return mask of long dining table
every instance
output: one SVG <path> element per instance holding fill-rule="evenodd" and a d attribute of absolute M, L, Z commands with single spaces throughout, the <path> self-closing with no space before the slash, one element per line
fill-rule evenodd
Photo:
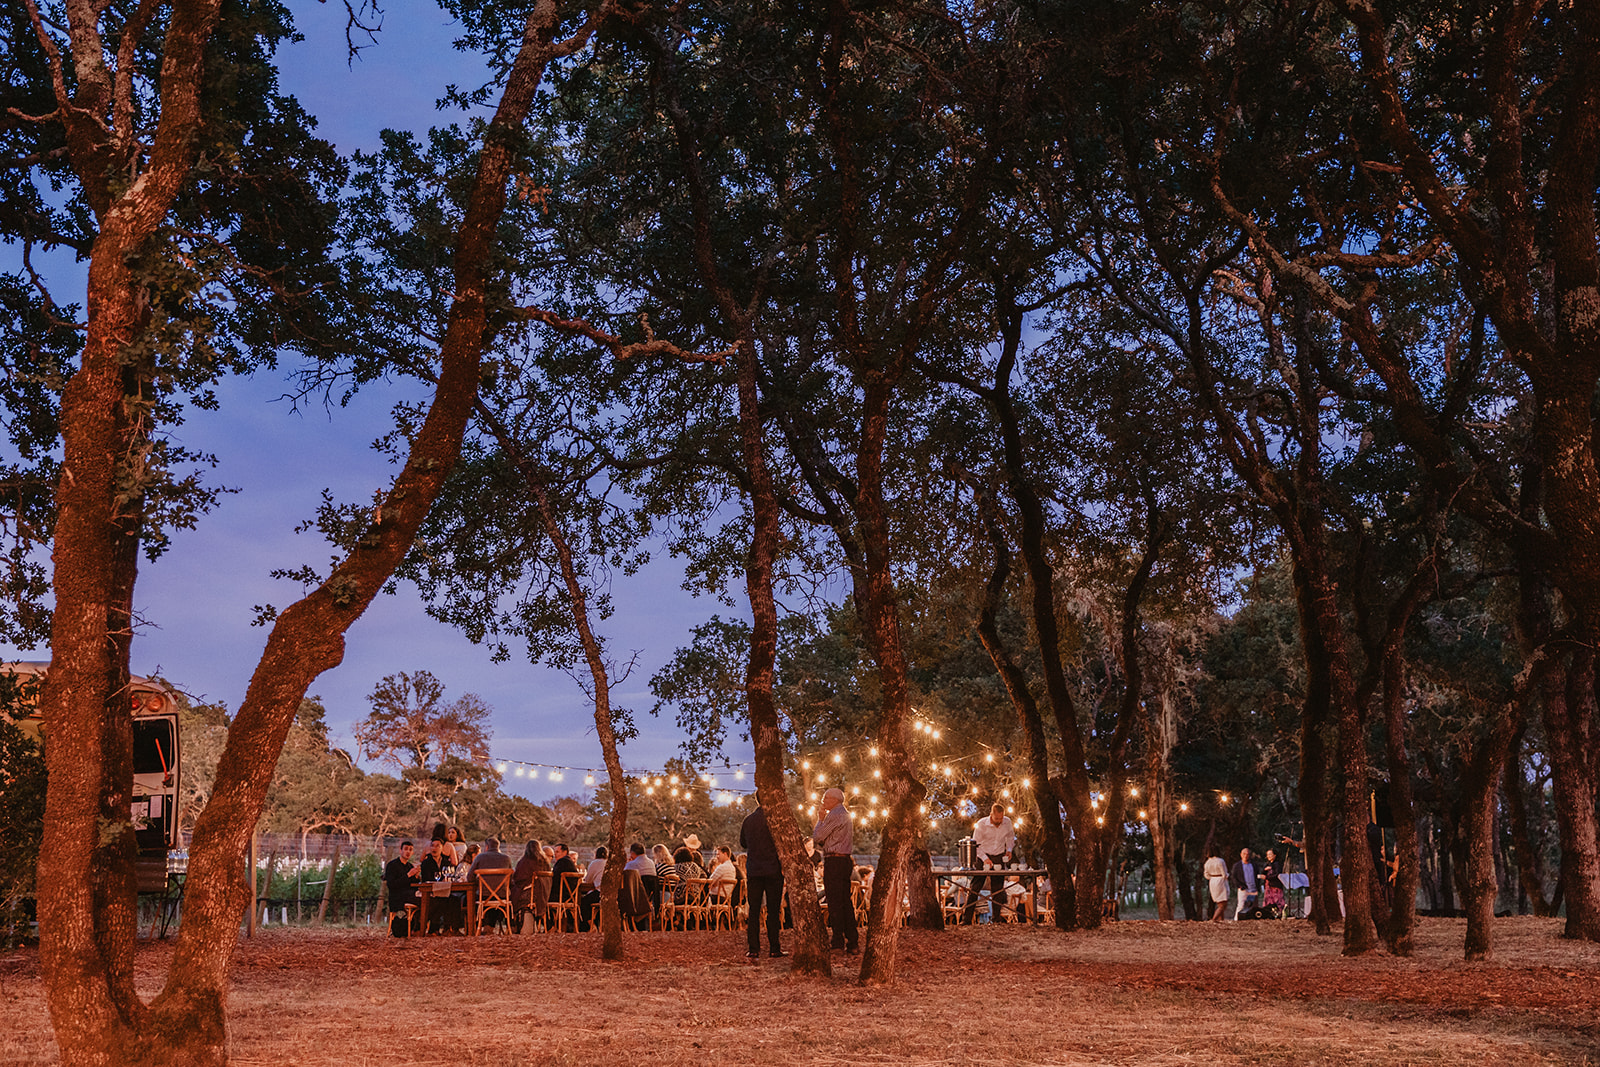
<path fill-rule="evenodd" d="M 992 903 L 997 892 L 1003 902 L 1010 879 L 1015 878 L 1026 888 L 1023 898 L 1030 921 L 1038 917 L 1035 900 L 1037 879 L 1048 876 L 1048 871 L 1043 869 L 1021 868 L 937 869 L 933 871 L 936 880 L 952 883 L 956 888 L 977 896 L 974 907 L 987 902 Z M 996 889 L 993 880 L 997 877 L 1006 879 Z M 977 889 L 975 879 L 984 878 L 984 886 Z M 958 878 L 968 879 L 965 884 L 955 883 Z"/>

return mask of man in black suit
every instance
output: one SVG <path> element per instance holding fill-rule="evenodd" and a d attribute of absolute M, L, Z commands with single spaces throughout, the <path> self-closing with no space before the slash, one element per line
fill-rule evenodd
<path fill-rule="evenodd" d="M 748 959 L 759 958 L 760 936 L 760 918 L 764 902 L 767 916 L 766 922 L 769 957 L 780 958 L 786 955 L 781 947 L 782 905 L 784 876 L 780 859 L 763 808 L 758 806 L 742 822 L 739 845 L 747 851 L 747 894 L 748 916 L 747 929 Z"/>

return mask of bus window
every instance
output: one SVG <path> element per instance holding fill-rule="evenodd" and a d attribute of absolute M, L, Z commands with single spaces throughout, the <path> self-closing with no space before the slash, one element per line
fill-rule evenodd
<path fill-rule="evenodd" d="M 167 775 L 172 773 L 176 748 L 174 736 L 174 724 L 170 719 L 159 718 L 135 720 L 133 724 L 133 773 L 138 774 L 158 774 Z"/>

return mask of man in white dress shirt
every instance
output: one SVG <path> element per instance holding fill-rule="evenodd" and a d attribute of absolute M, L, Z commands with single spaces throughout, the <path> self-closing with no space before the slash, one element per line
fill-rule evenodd
<path fill-rule="evenodd" d="M 981 865 L 987 869 L 1011 862 L 1015 847 L 1015 831 L 1011 820 L 1006 816 L 1004 805 L 996 801 L 988 818 L 979 820 L 974 826 L 973 836 Z M 990 896 L 990 922 L 1000 923 L 1002 911 L 1004 875 L 974 877 L 970 896 L 962 914 L 962 923 L 969 924 L 975 921 L 979 893 L 987 889 Z"/>

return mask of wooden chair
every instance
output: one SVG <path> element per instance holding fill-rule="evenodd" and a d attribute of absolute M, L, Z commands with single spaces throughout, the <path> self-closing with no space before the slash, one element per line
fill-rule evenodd
<path fill-rule="evenodd" d="M 635 931 L 639 931 L 642 922 L 644 930 L 650 929 L 653 916 L 653 908 L 641 874 L 638 870 L 623 870 L 623 881 L 619 896 L 619 909 L 623 923 Z"/>
<path fill-rule="evenodd" d="M 526 932 L 536 932 L 545 930 L 547 925 L 549 889 L 551 875 L 547 872 L 541 872 L 533 875 L 530 882 L 527 901 L 518 911 L 518 917 Z"/>
<path fill-rule="evenodd" d="M 708 887 L 704 913 L 707 928 L 713 930 L 725 928 L 731 930 L 736 929 L 734 900 L 737 883 L 721 883 L 715 887 Z M 714 889 L 721 889 L 720 896 Z"/>
<path fill-rule="evenodd" d="M 662 930 L 671 930 L 679 920 L 675 905 L 679 883 L 678 877 L 673 873 L 660 879 L 660 926 Z"/>
<path fill-rule="evenodd" d="M 680 924 L 680 930 L 700 929 L 707 921 L 709 879 L 689 878 L 681 881 L 674 907 L 674 921 Z"/>
<path fill-rule="evenodd" d="M 511 868 L 478 870 L 476 874 L 478 893 L 476 907 L 475 933 L 482 934 L 485 915 L 498 911 L 505 920 L 507 932 L 511 932 L 513 911 L 510 896 Z"/>
<path fill-rule="evenodd" d="M 572 931 L 576 931 L 578 922 L 578 895 L 582 874 L 575 871 L 563 873 L 555 898 L 550 901 L 548 912 L 548 928 L 560 931 L 567 929 L 566 919 L 570 918 Z"/>

